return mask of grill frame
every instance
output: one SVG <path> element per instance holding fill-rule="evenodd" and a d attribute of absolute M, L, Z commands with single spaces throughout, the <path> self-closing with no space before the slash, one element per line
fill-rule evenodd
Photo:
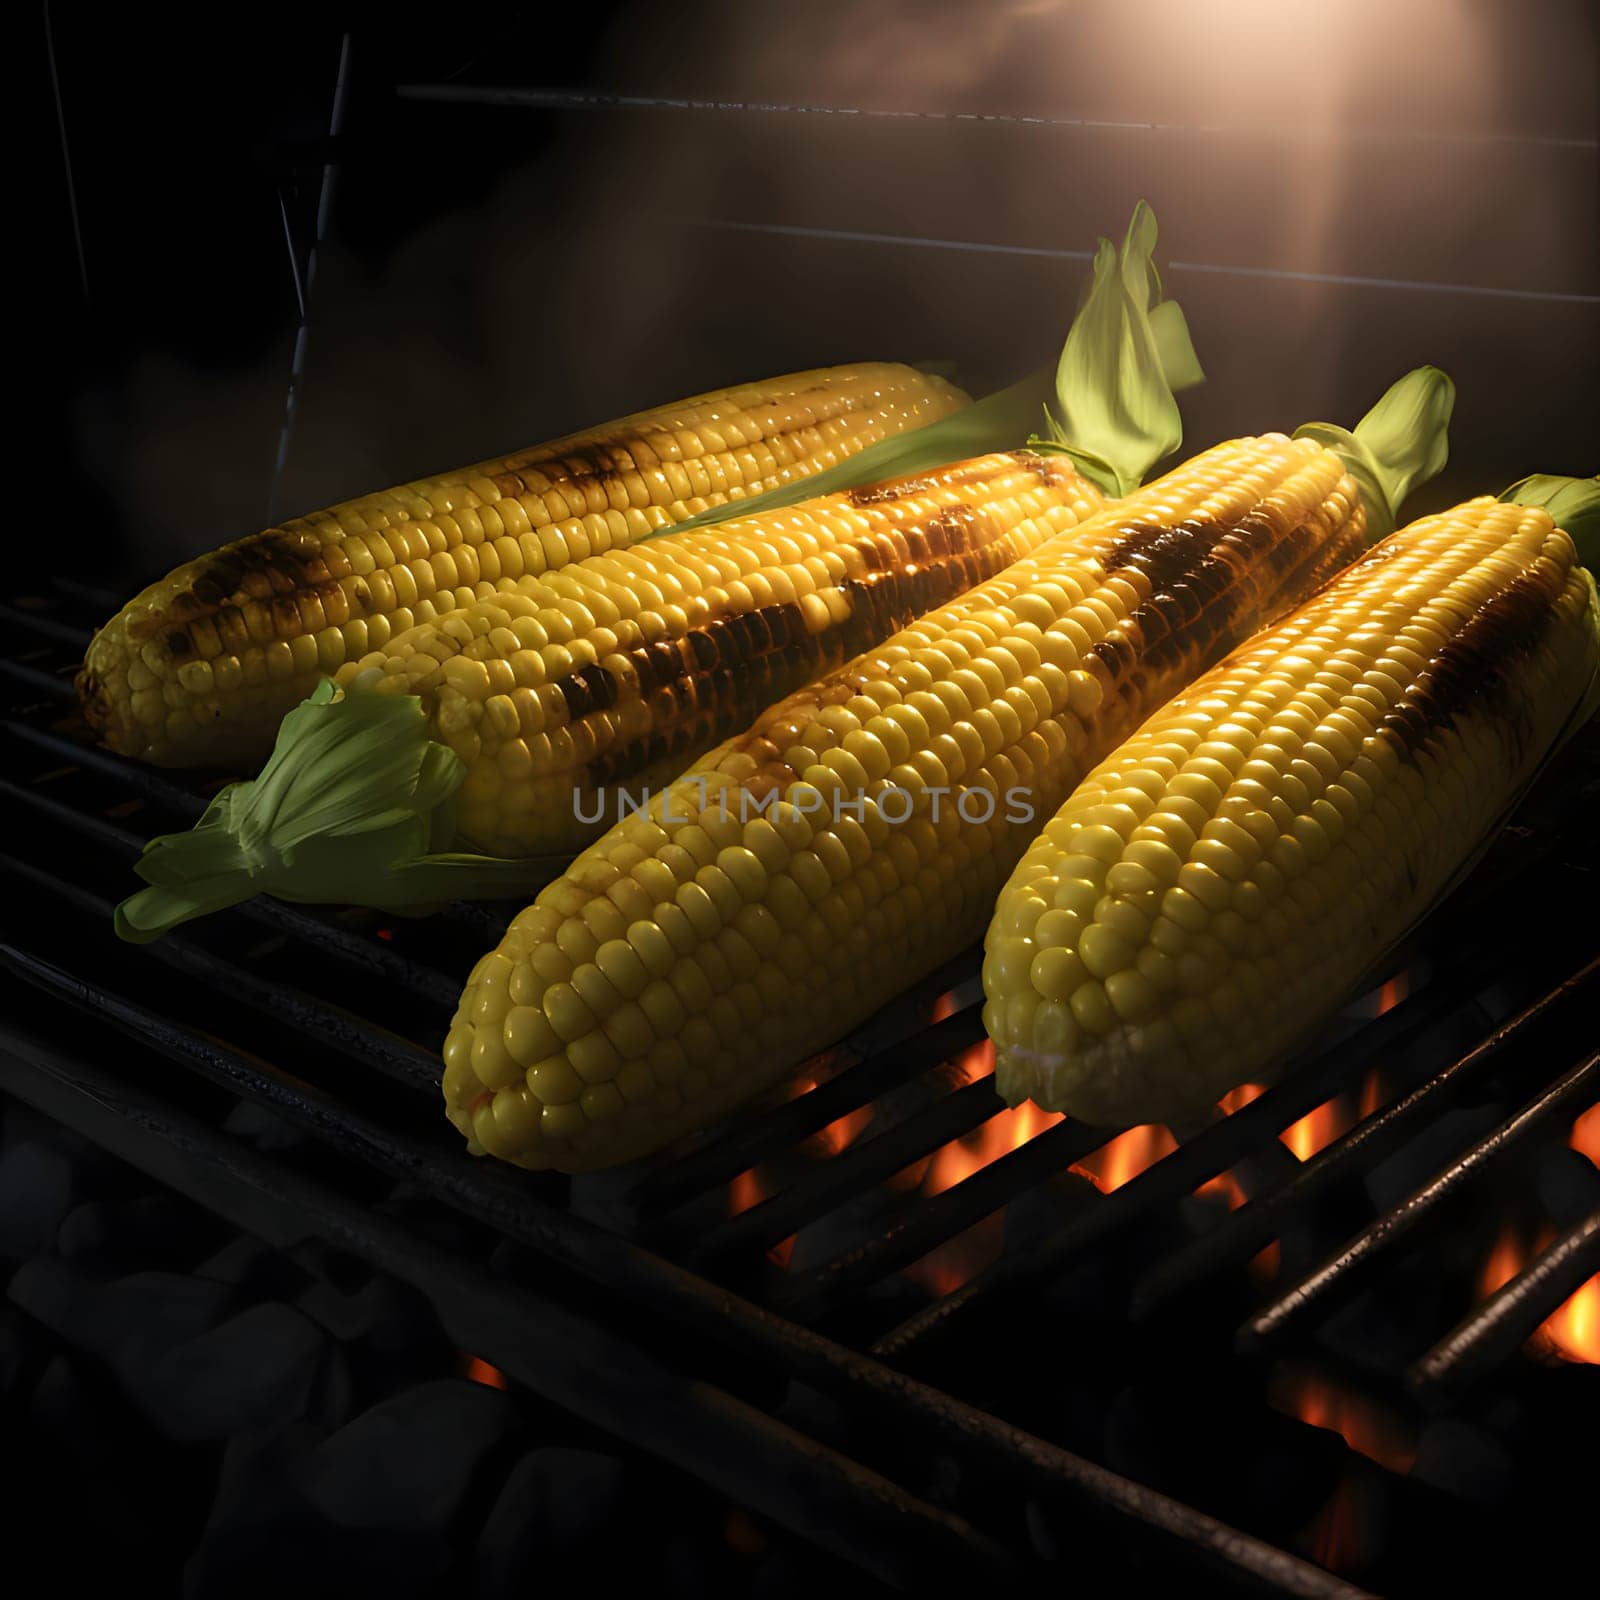
<path fill-rule="evenodd" d="M 368 1077 L 363 1092 L 404 1097 L 399 1124 L 366 1115 L 271 1062 L 51 962 L 15 933 L 0 948 L 7 974 L 48 1005 L 6 1031 L 0 1076 L 8 1089 L 252 1230 L 278 1236 L 299 1223 L 422 1288 L 463 1341 L 531 1387 L 612 1430 L 627 1430 L 672 1463 L 892 1583 L 916 1585 L 960 1569 L 979 1579 L 1025 1580 L 1034 1564 L 1016 1550 L 869 1467 L 767 1421 L 736 1393 L 696 1377 L 698 1404 L 659 1427 L 649 1407 L 615 1410 L 603 1395 L 606 1364 L 642 1362 L 665 1391 L 677 1376 L 621 1330 L 641 1304 L 687 1335 L 957 1455 L 966 1469 L 1106 1529 L 1105 1548 L 1207 1574 L 1228 1589 L 1319 1596 L 1361 1592 L 1318 1567 L 1008 1423 L 912 1373 L 953 1343 L 983 1349 L 982 1327 L 1213 1177 L 1273 1149 L 1282 1130 L 1359 1078 L 1369 1059 L 1426 1033 L 1491 975 L 1498 952 L 1470 939 L 1471 919 L 1434 917 L 1401 958 L 1443 972 L 1366 1027 L 1306 1052 L 1297 1071 L 1246 1108 L 1199 1130 L 1121 1189 L 1083 1202 L 1045 1250 L 1005 1255 L 954 1293 L 859 1343 L 829 1334 L 843 1294 L 869 1287 L 1106 1143 L 1103 1135 L 1061 1122 L 812 1272 L 774 1278 L 763 1262 L 771 1245 L 996 1114 L 1001 1105 L 980 1077 L 934 1099 L 876 1138 L 861 1140 L 708 1233 L 691 1225 L 696 1208 L 749 1168 L 976 1044 L 981 1037 L 970 958 L 944 969 L 814 1064 L 815 1088 L 741 1117 L 600 1196 L 611 1228 L 577 1215 L 562 1183 L 467 1159 L 436 1112 L 427 1135 L 408 1131 L 438 1075 L 426 1048 L 316 994 L 279 983 L 183 931 L 142 955 L 254 1012 L 327 1043 Z M 239 1098 L 263 1103 L 342 1156 L 415 1184 L 539 1261 L 619 1302 L 597 1317 L 480 1266 L 450 1262 L 414 1232 L 371 1222 L 353 1200 L 231 1140 L 148 1088 L 53 1047 L 52 1005 L 64 1004 Z M 128 861 L 142 836 L 70 798 L 74 786 L 125 796 L 109 809 L 145 808 L 173 827 L 192 821 L 205 802 L 200 788 L 80 745 L 71 728 L 71 660 L 87 635 L 73 623 L 101 600 L 61 587 L 48 607 L 7 605 L 5 749 L 34 763 L 24 781 L 0 780 L 6 809 Z M 1595 991 L 1599 962 L 1563 977 L 1393 1100 L 1190 1247 L 1187 1269 L 1145 1275 L 1129 1308 L 1144 1323 L 1169 1297 L 1229 1266 L 1281 1214 L 1280 1236 L 1332 1185 L 1372 1168 L 1436 1102 L 1498 1073 L 1548 1023 Z M 1442 1405 L 1487 1382 L 1600 1255 L 1600 1233 L 1580 1223 L 1416 1362 L 1409 1380 L 1428 1403 Z M 460 980 L 436 965 L 426 937 L 418 956 L 330 915 L 258 899 L 224 915 L 259 935 L 435 1008 L 452 1008 Z M 1514 891 L 1527 862 L 1572 849 L 1572 835 L 1514 826 L 1455 901 L 1485 909 Z M 109 898 L 15 853 L 9 841 L 0 866 L 77 916 L 105 922 Z M 1600 753 L 1593 725 L 1527 808 L 1579 812 Z M 1471 1182 L 1492 1151 L 1515 1144 L 1556 1115 L 1548 1103 L 1450 1163 L 1428 1188 L 1451 1192 Z M 484 946 L 499 925 L 496 911 L 460 906 L 439 921 L 459 950 Z M 535 1325 L 605 1355 L 600 1364 L 555 1360 Z M 1554 1107 L 1564 1113 L 1597 1078 L 1593 1060 L 1570 1071 Z M 927 1025 L 930 998 L 951 994 L 953 1014 Z M 1296 1304 L 1304 1279 L 1278 1288 L 1276 1306 Z M 698 1447 L 702 1425 L 719 1441 L 708 1453 Z M 1343 1257 L 1323 1275 L 1347 1282 Z M 789 1460 L 800 1480 L 769 1468 Z"/>

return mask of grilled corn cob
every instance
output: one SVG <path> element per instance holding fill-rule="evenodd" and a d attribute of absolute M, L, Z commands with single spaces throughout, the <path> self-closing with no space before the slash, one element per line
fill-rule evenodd
<path fill-rule="evenodd" d="M 436 737 L 455 751 L 468 768 L 455 810 L 458 838 L 495 856 L 570 855 L 615 820 L 621 799 L 659 785 L 776 700 L 985 579 L 1106 506 L 1105 496 L 1063 458 L 1020 453 L 988 456 L 908 479 L 827 496 L 796 507 L 672 536 L 606 557 L 592 557 L 414 628 L 338 673 L 339 684 L 419 695 Z"/>
<path fill-rule="evenodd" d="M 385 644 L 394 634 L 494 591 L 500 584 L 622 547 L 711 506 L 818 472 L 890 435 L 919 427 L 959 408 L 967 398 L 945 381 L 895 364 L 859 364 L 815 371 L 699 396 L 495 460 L 356 499 L 235 542 L 179 568 L 132 600 L 91 641 L 78 685 L 87 718 L 112 749 L 166 766 L 245 764 L 269 752 L 280 717 L 307 694 L 320 676 Z"/>
<path fill-rule="evenodd" d="M 1147 723 L 1083 782 L 1029 850 L 999 898 L 987 940 L 985 1021 L 997 1045 L 997 1086 L 1013 1105 L 1025 1098 L 1099 1125 L 1165 1120 L 1201 1111 L 1237 1084 L 1269 1077 L 1295 1040 L 1317 1024 L 1458 873 L 1538 763 L 1600 666 L 1600 622 L 1592 579 L 1574 560 L 1573 543 L 1544 510 L 1480 499 L 1397 532 L 1275 630 L 1256 638 Z"/>
<path fill-rule="evenodd" d="M 1031 837 L 1088 768 L 1142 719 L 1260 623 L 1296 603 L 1362 548 L 1365 511 L 1338 457 L 1318 445 L 1274 436 L 1233 442 L 1204 454 L 768 711 L 589 849 L 522 914 L 471 975 L 444 1049 L 447 1114 L 476 1147 L 527 1166 L 581 1170 L 629 1159 L 716 1119 L 868 1014 L 903 985 L 981 936 L 995 895 Z"/>

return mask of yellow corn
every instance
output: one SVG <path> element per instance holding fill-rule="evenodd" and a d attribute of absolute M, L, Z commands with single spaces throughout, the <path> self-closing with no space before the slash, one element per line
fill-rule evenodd
<path fill-rule="evenodd" d="M 876 1009 L 900 988 L 981 936 L 999 889 L 1028 842 L 1087 769 L 1152 710 L 1265 620 L 1295 604 L 1362 547 L 1365 522 L 1355 485 L 1330 451 L 1272 435 L 1222 446 L 1194 460 L 774 707 L 592 846 L 523 913 L 471 975 L 444 1049 L 447 1114 L 475 1147 L 527 1166 L 581 1170 L 632 1158 L 717 1119 Z"/>
<path fill-rule="evenodd" d="M 479 850 L 505 856 L 570 855 L 616 820 L 623 800 L 666 782 L 720 739 L 746 726 L 761 709 L 978 583 L 1106 506 L 1105 497 L 1061 457 L 992 455 L 908 479 L 823 497 L 795 507 L 658 539 L 610 556 L 589 558 L 418 626 L 340 671 L 339 683 L 420 695 L 436 737 L 456 751 L 468 768 L 454 819 L 459 836 Z"/>
<path fill-rule="evenodd" d="M 247 764 L 270 751 L 280 718 L 325 675 L 383 645 L 395 634 L 528 574 L 547 573 L 588 555 L 615 550 L 704 509 L 822 471 L 877 441 L 933 421 L 963 406 L 967 397 L 943 380 L 896 364 L 859 364 L 809 372 L 694 397 L 502 458 L 356 499 L 245 538 L 180 567 L 133 599 L 91 641 L 78 685 L 87 718 L 113 750 L 168 766 Z"/>
<path fill-rule="evenodd" d="M 987 941 L 985 1021 L 997 1045 L 997 1084 L 1003 1094 L 1101 1125 L 1167 1120 L 1201 1112 L 1237 1084 L 1270 1078 L 1293 1043 L 1323 1019 L 1468 862 L 1570 716 L 1600 664 L 1600 621 L 1592 582 L 1546 511 L 1480 499 L 1398 531 L 1275 630 L 1255 639 L 1153 718 L 1082 783 L 1025 856 L 999 899 Z"/>

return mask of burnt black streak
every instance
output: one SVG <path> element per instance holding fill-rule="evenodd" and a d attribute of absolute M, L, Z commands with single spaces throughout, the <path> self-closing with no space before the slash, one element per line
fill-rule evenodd
<path fill-rule="evenodd" d="M 1409 757 L 1460 716 L 1480 707 L 1508 708 L 1514 672 L 1541 641 L 1552 619 L 1563 575 L 1529 570 L 1519 574 L 1498 591 L 1446 640 L 1396 706 L 1383 718 L 1380 728 Z M 1520 756 L 1526 734 L 1525 719 L 1514 714 L 1506 720 Z"/>

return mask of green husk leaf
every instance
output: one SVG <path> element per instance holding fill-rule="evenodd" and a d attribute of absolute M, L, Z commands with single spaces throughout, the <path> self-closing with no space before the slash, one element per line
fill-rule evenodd
<path fill-rule="evenodd" d="M 1369 535 L 1375 543 L 1398 527 L 1400 507 L 1412 491 L 1438 474 L 1448 460 L 1448 427 L 1455 401 L 1455 386 L 1447 374 L 1433 366 L 1417 367 L 1392 385 L 1352 431 L 1335 424 L 1314 421 L 1297 428 L 1293 437 L 1311 439 L 1336 451 L 1360 486 L 1367 511 Z"/>
<path fill-rule="evenodd" d="M 1028 446 L 1071 455 L 1086 474 L 1114 494 L 1125 494 L 1141 480 L 1151 465 L 1182 442 L 1174 394 L 1204 380 L 1178 303 L 1160 300 L 1160 284 L 1152 260 L 1157 224 L 1146 202 L 1138 202 L 1121 252 L 1102 239 L 1089 288 L 1056 362 L 938 422 L 874 444 L 837 466 L 760 495 L 728 502 L 650 536 L 677 533 L 790 506 L 827 494 L 923 472 L 985 454 Z M 1051 420 L 1038 444 L 1030 436 L 1042 408 L 1054 408 L 1065 421 L 1064 431 Z"/>
<path fill-rule="evenodd" d="M 1570 535 L 1577 546 L 1579 561 L 1600 576 L 1600 476 L 1584 478 L 1536 474 L 1522 479 L 1505 490 L 1498 498 L 1504 502 L 1545 507 L 1556 523 Z"/>
<path fill-rule="evenodd" d="M 1179 447 L 1183 430 L 1173 390 L 1200 381 L 1202 376 L 1183 316 L 1175 302 L 1160 302 L 1160 282 L 1152 259 L 1158 233 L 1154 215 L 1142 200 L 1136 207 L 1120 251 L 1102 238 L 1096 253 L 1088 296 L 1068 335 L 1057 370 L 1055 406 L 1045 433 L 1029 440 L 1033 449 L 1069 455 L 1081 471 L 1117 497 L 1138 486 L 1155 462 Z"/>
<path fill-rule="evenodd" d="M 272 756 L 256 780 L 230 785 L 215 797 L 193 830 L 151 839 L 135 869 L 149 886 L 116 908 L 115 931 L 126 941 L 144 943 L 182 923 L 267 892 L 287 900 L 357 904 L 400 913 L 420 913 L 453 899 L 524 895 L 548 880 L 563 863 L 544 860 L 505 860 L 445 850 L 454 834 L 453 799 L 466 773 L 453 751 L 429 737 L 429 720 L 417 697 L 354 689 L 341 694 L 324 679 L 310 697 L 284 718 Z"/>

